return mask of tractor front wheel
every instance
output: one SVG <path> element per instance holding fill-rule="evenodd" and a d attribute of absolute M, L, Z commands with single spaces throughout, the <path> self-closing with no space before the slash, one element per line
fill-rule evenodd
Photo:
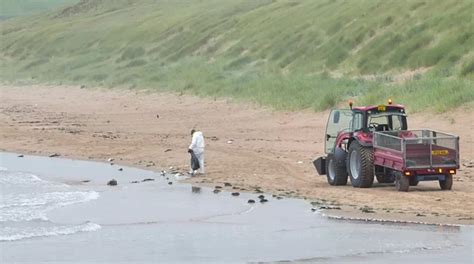
<path fill-rule="evenodd" d="M 327 169 L 326 167 L 327 180 L 330 185 L 346 185 L 347 181 L 348 175 L 346 170 L 345 161 L 342 161 L 338 162 L 333 154 L 329 154 L 327 159 L 326 161 Z"/>
<path fill-rule="evenodd" d="M 409 190 L 410 182 L 410 178 L 400 173 L 397 173 L 396 178 L 396 189 L 399 191 L 407 192 Z"/>
<path fill-rule="evenodd" d="M 349 172 L 351 183 L 353 187 L 362 188 L 367 188 L 372 186 L 374 179 L 373 151 L 373 147 L 366 147 L 362 146 L 359 142 L 355 141 L 349 146 L 348 164 Z"/>
<path fill-rule="evenodd" d="M 439 184 L 442 190 L 452 190 L 453 178 L 451 174 L 446 174 L 445 176 L 445 180 L 439 180 Z"/>

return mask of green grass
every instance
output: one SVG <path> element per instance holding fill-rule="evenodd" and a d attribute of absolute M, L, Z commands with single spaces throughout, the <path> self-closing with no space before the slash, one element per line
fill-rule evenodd
<path fill-rule="evenodd" d="M 271 106 L 277 109 L 311 109 L 320 110 L 332 107 L 351 97 L 362 103 L 379 103 L 389 97 L 406 104 L 413 112 L 429 108 L 440 112 L 473 100 L 474 30 L 472 19 L 473 2 L 469 0 L 342 1 L 250 0 L 222 1 L 218 0 L 184 1 L 150 0 L 82 0 L 79 4 L 34 16 L 17 18 L 1 22 L 0 67 L 0 82 L 30 82 L 97 85 L 111 87 L 143 88 L 160 91 L 173 91 L 211 97 L 229 97 Z M 420 69 L 429 68 L 429 72 L 405 83 L 392 82 L 398 74 Z M 380 76 L 369 82 L 370 76 Z"/>
<path fill-rule="evenodd" d="M 31 14 L 55 8 L 69 4 L 77 3 L 80 0 L 0 0 L 0 18 L 4 19 L 18 16 L 31 15 Z"/>

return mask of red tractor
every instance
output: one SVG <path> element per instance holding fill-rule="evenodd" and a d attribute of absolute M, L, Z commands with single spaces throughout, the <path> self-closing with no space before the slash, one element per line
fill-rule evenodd
<path fill-rule="evenodd" d="M 409 186 L 416 186 L 419 181 L 437 180 L 442 190 L 451 190 L 453 177 L 459 167 L 459 137 L 445 133 L 431 130 L 408 130 L 407 117 L 404 106 L 393 104 L 390 99 L 387 105 L 359 107 L 352 107 L 352 102 L 349 103 L 351 109 L 335 109 L 331 111 L 327 124 L 325 140 L 325 152 L 327 156 L 317 158 L 314 162 L 316 169 L 320 175 L 327 175 L 327 180 L 330 185 L 346 185 L 349 176 L 353 187 L 362 188 L 368 188 L 372 186 L 375 177 L 379 183 L 395 183 L 397 191 L 408 191 Z"/>

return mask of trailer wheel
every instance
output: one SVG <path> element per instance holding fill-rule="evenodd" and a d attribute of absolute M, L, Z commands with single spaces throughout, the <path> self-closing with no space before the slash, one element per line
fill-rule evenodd
<path fill-rule="evenodd" d="M 349 169 L 348 171 L 351 179 L 351 183 L 353 187 L 363 188 L 367 188 L 372 186 L 374 179 L 373 151 L 372 147 L 365 147 L 361 145 L 355 140 L 349 147 L 348 164 Z"/>
<path fill-rule="evenodd" d="M 395 180 L 393 176 L 392 175 L 382 174 L 376 174 L 376 176 L 378 183 L 394 183 Z"/>
<path fill-rule="evenodd" d="M 439 184 L 442 190 L 452 190 L 453 178 L 451 174 L 446 174 L 445 177 L 445 181 L 439 180 Z"/>
<path fill-rule="evenodd" d="M 396 176 L 396 188 L 398 191 L 402 191 L 407 192 L 409 189 L 410 183 L 410 179 L 406 176 L 400 173 L 397 173 Z"/>
<path fill-rule="evenodd" d="M 330 154 L 329 154 L 327 158 L 326 163 L 327 169 L 326 167 L 327 180 L 330 185 L 346 185 L 348 176 L 346 168 L 344 161 L 342 162 L 337 162 L 337 161 L 334 155 Z"/>
<path fill-rule="evenodd" d="M 419 182 L 416 178 L 416 176 L 411 176 L 409 179 L 409 185 L 412 186 L 417 186 Z"/>

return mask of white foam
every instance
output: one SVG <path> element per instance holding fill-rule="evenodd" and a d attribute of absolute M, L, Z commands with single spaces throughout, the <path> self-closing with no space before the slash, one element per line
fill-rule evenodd
<path fill-rule="evenodd" d="M 101 226 L 97 224 L 93 223 L 86 223 L 81 225 L 71 226 L 60 226 L 37 228 L 33 228 L 18 230 L 11 229 L 6 232 L 5 231 L 1 232 L 4 235 L 0 235 L 0 241 L 12 241 L 29 238 L 38 237 L 54 236 L 63 235 L 67 235 L 74 234 L 80 232 L 86 232 L 95 231 L 101 228 Z"/>

